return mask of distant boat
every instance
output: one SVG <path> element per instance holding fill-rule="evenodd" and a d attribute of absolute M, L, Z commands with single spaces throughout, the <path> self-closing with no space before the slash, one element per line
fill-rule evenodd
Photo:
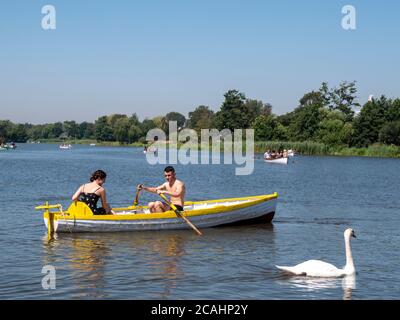
<path fill-rule="evenodd" d="M 11 149 L 12 150 L 17 148 L 17 145 L 14 143 L 7 143 L 7 144 L 0 146 L 0 148 L 2 151 Z"/>
<path fill-rule="evenodd" d="M 280 157 L 282 158 L 270 159 L 264 158 L 265 162 L 269 163 L 284 164 L 288 164 L 288 158 L 286 157 Z"/>
<path fill-rule="evenodd" d="M 61 149 L 71 149 L 72 147 L 72 145 L 70 144 L 62 144 L 58 147 Z"/>
<path fill-rule="evenodd" d="M 154 153 L 152 154 L 156 155 L 158 151 L 158 148 L 156 147 L 148 147 L 150 148 L 145 147 L 143 151 L 144 154 L 150 153 Z"/>
<path fill-rule="evenodd" d="M 154 153 L 152 154 L 157 154 L 158 150 L 158 148 L 156 147 L 151 147 L 147 149 L 147 152 Z"/>
<path fill-rule="evenodd" d="M 91 143 L 90 146 L 96 146 L 96 144 L 95 143 Z"/>

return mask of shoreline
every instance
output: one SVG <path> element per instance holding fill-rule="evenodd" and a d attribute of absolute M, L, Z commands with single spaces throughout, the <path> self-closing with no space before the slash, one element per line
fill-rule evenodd
<path fill-rule="evenodd" d="M 391 158 L 396 159 L 400 158 L 400 147 L 377 144 L 364 148 L 336 147 L 336 148 L 327 146 L 320 143 L 310 142 L 285 142 L 271 141 L 267 142 L 263 141 L 257 141 L 254 145 L 254 154 L 263 154 L 268 149 L 272 150 L 287 149 L 292 149 L 296 151 L 296 154 L 304 156 L 324 156 L 347 157 L 360 157 L 383 158 Z M 122 144 L 118 142 L 99 142 L 95 140 L 52 140 L 40 140 L 41 143 L 54 144 L 59 144 L 61 143 L 74 145 L 89 145 L 93 143 L 97 146 L 108 147 L 142 147 L 149 146 L 150 144 L 138 142 L 127 144 Z M 26 144 L 36 144 L 36 142 L 26 142 Z M 178 147 L 182 146 L 184 144 L 179 142 Z M 223 143 L 221 143 L 222 149 L 223 151 Z"/>

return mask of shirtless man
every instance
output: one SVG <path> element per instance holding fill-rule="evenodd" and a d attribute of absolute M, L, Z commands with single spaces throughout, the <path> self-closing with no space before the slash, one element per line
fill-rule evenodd
<path fill-rule="evenodd" d="M 143 190 L 154 193 L 160 194 L 164 194 L 170 196 L 170 202 L 174 204 L 179 211 L 183 211 L 185 192 L 185 187 L 184 183 L 176 179 L 176 175 L 175 170 L 172 166 L 167 166 L 164 170 L 164 175 L 167 181 L 163 184 L 157 187 L 146 187 L 142 185 L 138 185 L 138 190 Z M 148 205 L 151 213 L 164 212 L 170 210 L 169 205 L 165 203 L 160 201 L 150 202 Z"/>

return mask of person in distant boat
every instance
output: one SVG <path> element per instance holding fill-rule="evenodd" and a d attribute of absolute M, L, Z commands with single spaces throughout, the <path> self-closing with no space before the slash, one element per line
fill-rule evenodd
<path fill-rule="evenodd" d="M 267 150 L 264 154 L 264 159 L 271 159 L 271 154 L 270 150 Z"/>
<path fill-rule="evenodd" d="M 184 204 L 185 190 L 185 184 L 181 181 L 176 178 L 175 169 L 171 166 L 167 166 L 164 170 L 164 175 L 167 181 L 163 184 L 157 187 L 146 187 L 141 184 L 137 186 L 138 190 L 144 190 L 152 193 L 163 194 L 170 196 L 170 201 L 179 211 L 183 211 Z M 148 205 L 151 213 L 164 212 L 170 210 L 170 206 L 166 203 L 158 201 L 148 203 Z"/>
<path fill-rule="evenodd" d="M 90 183 L 84 184 L 80 186 L 72 198 L 72 201 L 81 201 L 87 204 L 92 211 L 96 215 L 115 214 L 111 209 L 106 199 L 106 192 L 103 186 L 106 180 L 106 173 L 101 170 L 96 170 L 92 175 L 90 179 Z M 97 207 L 97 203 L 100 198 L 103 206 L 100 208 Z"/>

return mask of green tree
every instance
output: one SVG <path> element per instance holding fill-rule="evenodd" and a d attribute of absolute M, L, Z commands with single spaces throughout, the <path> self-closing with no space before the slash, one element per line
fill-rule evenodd
<path fill-rule="evenodd" d="M 221 130 L 226 128 L 232 131 L 235 129 L 245 129 L 250 127 L 251 123 L 251 118 L 247 113 L 247 109 L 245 105 L 246 98 L 244 94 L 236 90 L 230 90 L 224 94 L 225 100 L 222 105 L 220 111 L 217 112 L 215 118 L 215 122 L 217 129 Z"/>
<path fill-rule="evenodd" d="M 79 124 L 79 137 L 82 138 L 87 139 L 91 139 L 95 137 L 95 127 L 93 123 L 83 122 Z"/>
<path fill-rule="evenodd" d="M 305 94 L 300 100 L 300 105 L 303 106 L 315 105 L 324 106 L 326 105 L 326 97 L 325 99 L 321 91 L 312 91 L 310 92 Z M 324 82 L 323 87 L 326 85 Z"/>
<path fill-rule="evenodd" d="M 140 127 L 137 125 L 132 124 L 129 128 L 128 135 L 129 143 L 136 142 L 142 137 L 143 133 Z"/>
<path fill-rule="evenodd" d="M 394 100 L 389 100 L 388 103 L 387 112 L 386 110 L 385 119 L 386 121 L 391 122 L 400 120 L 400 100 L 399 98 Z"/>
<path fill-rule="evenodd" d="M 156 126 L 155 122 L 151 119 L 144 119 L 142 123 L 140 124 L 140 128 L 142 132 L 143 135 L 145 136 L 149 130 L 156 128 Z"/>
<path fill-rule="evenodd" d="M 393 144 L 399 146 L 400 146 L 400 121 L 392 121 L 394 122 L 389 122 L 383 125 L 383 126 L 379 133 L 379 141 L 385 144 Z"/>
<path fill-rule="evenodd" d="M 103 116 L 98 118 L 95 122 L 95 138 L 99 141 L 114 141 L 113 130 L 111 126 L 108 121 L 107 116 Z"/>
<path fill-rule="evenodd" d="M 163 128 L 165 125 L 165 117 L 161 116 L 156 116 L 158 117 L 154 117 L 152 120 L 156 128 L 163 129 Z"/>
<path fill-rule="evenodd" d="M 2 140 L 6 140 L 9 138 L 11 131 L 13 127 L 13 123 L 11 121 L 7 120 L 0 120 L 0 137 L 4 139 Z"/>
<path fill-rule="evenodd" d="M 388 110 L 391 103 L 385 96 L 382 96 L 378 99 L 372 99 L 372 101 L 368 101 L 362 108 L 359 114 L 354 121 L 354 130 L 355 128 L 354 136 L 352 141 L 352 145 L 359 147 L 366 147 L 373 143 L 378 142 L 379 137 L 379 133 L 385 123 L 385 118 Z"/>
<path fill-rule="evenodd" d="M 185 127 L 186 121 L 186 120 L 185 116 L 177 112 L 168 112 L 170 113 L 166 114 L 165 119 L 166 122 L 173 121 L 177 121 L 177 126 L 182 128 Z"/>
<path fill-rule="evenodd" d="M 45 126 L 41 125 L 33 125 L 28 131 L 28 135 L 31 140 L 39 140 L 43 138 L 42 134 L 43 128 Z"/>
<path fill-rule="evenodd" d="M 214 113 L 208 106 L 200 105 L 194 111 L 190 112 L 189 111 L 188 127 L 195 130 L 199 132 L 203 129 L 211 129 L 213 123 Z"/>
<path fill-rule="evenodd" d="M 63 125 L 61 122 L 57 122 L 53 124 L 49 124 L 45 125 L 46 129 L 47 131 L 48 129 L 48 134 L 47 138 L 58 138 L 63 132 Z"/>
<path fill-rule="evenodd" d="M 114 123 L 113 131 L 113 135 L 116 140 L 121 143 L 128 143 L 129 141 L 129 137 L 128 135 L 130 126 L 128 117 L 122 117 L 117 119 Z"/>
<path fill-rule="evenodd" d="M 246 99 L 245 104 L 246 113 L 248 118 L 251 123 L 253 123 L 256 118 L 261 115 L 270 115 L 272 112 L 272 107 L 269 103 L 265 104 L 262 101 L 258 100 L 250 99 Z"/>
<path fill-rule="evenodd" d="M 81 137 L 79 133 L 79 128 L 78 124 L 74 121 L 64 121 L 63 124 L 63 129 L 68 138 L 75 138 L 80 139 Z"/>
<path fill-rule="evenodd" d="M 9 134 L 9 140 L 16 142 L 24 143 L 25 142 L 28 140 L 28 134 L 25 125 L 21 124 L 18 124 L 13 126 L 10 133 Z"/>
<path fill-rule="evenodd" d="M 132 125 L 139 127 L 140 127 L 141 124 L 138 117 L 136 113 L 132 114 L 129 118 L 129 123 L 132 127 Z"/>
<path fill-rule="evenodd" d="M 300 106 L 296 108 L 290 116 L 290 121 L 288 125 L 288 135 L 291 141 L 298 141 L 315 140 L 316 133 L 319 127 L 319 124 L 323 118 L 325 114 L 324 109 L 322 102 L 318 99 L 318 95 L 316 95 L 312 92 L 305 95 L 300 101 Z"/>
<path fill-rule="evenodd" d="M 327 105 L 330 110 L 338 110 L 344 113 L 346 121 L 352 121 L 354 114 L 353 108 L 361 106 L 356 102 L 357 96 L 356 97 L 357 90 L 356 85 L 356 81 L 350 82 L 340 82 L 340 86 L 329 90 L 327 82 L 323 82 L 320 91 L 324 100 L 324 105 Z"/>
<path fill-rule="evenodd" d="M 319 127 L 316 134 L 317 141 L 321 142 L 329 146 L 344 146 L 350 143 L 353 132 L 352 124 L 346 121 L 345 115 L 341 112 L 337 110 L 333 111 L 325 110 L 325 115 L 323 119 L 319 124 Z"/>
<path fill-rule="evenodd" d="M 117 121 L 122 118 L 122 119 L 126 119 L 128 118 L 127 115 L 123 114 L 112 114 L 107 116 L 107 121 L 109 125 L 110 125 L 112 129 L 114 129 Z"/>
<path fill-rule="evenodd" d="M 255 136 L 255 140 L 261 141 L 265 141 L 274 140 L 275 136 L 275 132 L 277 128 L 278 124 L 277 120 L 276 119 L 273 115 L 259 115 L 255 120 L 253 124 L 253 127 Z"/>

